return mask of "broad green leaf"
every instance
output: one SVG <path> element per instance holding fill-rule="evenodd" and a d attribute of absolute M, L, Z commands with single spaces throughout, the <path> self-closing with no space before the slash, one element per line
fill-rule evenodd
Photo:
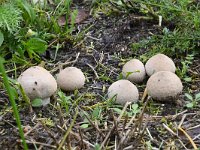
<path fill-rule="evenodd" d="M 121 0 L 120 0 L 116 2 L 118 6 L 119 5 L 123 5 L 123 4 Z"/>
<path fill-rule="evenodd" d="M 132 108 L 133 110 L 137 110 L 139 106 L 137 105 L 139 104 L 132 104 Z"/>
<path fill-rule="evenodd" d="M 192 80 L 192 78 L 188 77 L 187 77 L 183 79 L 187 82 L 191 82 Z"/>
<path fill-rule="evenodd" d="M 89 120 L 86 118 L 84 118 L 83 122 L 88 123 L 89 123 Z"/>
<path fill-rule="evenodd" d="M 63 92 L 62 91 L 58 91 L 58 96 L 61 97 L 65 96 Z"/>
<path fill-rule="evenodd" d="M 98 118 L 99 116 L 100 110 L 101 109 L 97 107 L 93 110 L 92 115 L 94 118 Z"/>
<path fill-rule="evenodd" d="M 125 113 L 129 116 L 127 117 L 132 117 L 134 115 L 132 114 L 134 113 L 130 112 Z"/>
<path fill-rule="evenodd" d="M 195 100 L 199 101 L 200 99 L 200 93 L 199 93 L 195 95 Z"/>
<path fill-rule="evenodd" d="M 1 46 L 4 40 L 4 36 L 2 32 L 0 30 L 0 46 Z"/>
<path fill-rule="evenodd" d="M 31 103 L 33 107 L 41 107 L 42 105 L 42 99 L 38 98 L 34 99 Z"/>
<path fill-rule="evenodd" d="M 189 108 L 193 108 L 194 104 L 193 106 L 193 103 L 190 103 L 186 104 L 186 107 Z"/>
<path fill-rule="evenodd" d="M 79 127 L 84 128 L 88 128 L 89 126 L 89 124 L 83 124 Z"/>
<path fill-rule="evenodd" d="M 185 94 L 185 95 L 188 99 L 192 101 L 193 99 L 193 98 L 190 94 L 186 93 Z"/>
<path fill-rule="evenodd" d="M 39 38 L 32 38 L 30 39 L 25 43 L 26 47 L 29 52 L 35 52 L 41 54 L 45 52 L 47 48 L 47 44 L 46 41 L 43 40 Z"/>
<path fill-rule="evenodd" d="M 122 110 L 118 108 L 113 108 L 113 110 L 119 114 L 121 114 Z"/>
<path fill-rule="evenodd" d="M 132 111 L 135 115 L 136 114 L 139 112 L 140 112 L 139 105 L 137 104 L 132 104 Z"/>
<path fill-rule="evenodd" d="M 99 144 L 95 144 L 94 150 L 101 150 L 101 146 Z"/>

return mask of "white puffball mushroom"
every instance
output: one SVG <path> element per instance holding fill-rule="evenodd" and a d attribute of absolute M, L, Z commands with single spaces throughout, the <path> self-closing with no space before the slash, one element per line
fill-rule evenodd
<path fill-rule="evenodd" d="M 65 70 L 59 71 L 61 72 L 57 74 L 57 81 L 58 85 L 62 90 L 67 91 L 72 91 L 76 89 L 79 89 L 83 87 L 85 83 L 85 77 L 82 71 L 80 71 L 82 70 L 75 67 L 68 67 L 64 69 Z"/>
<path fill-rule="evenodd" d="M 50 103 L 50 96 L 51 96 L 55 93 L 57 89 L 57 85 L 56 81 L 52 75 L 45 69 L 39 66 L 35 66 L 31 67 L 26 70 L 19 76 L 18 81 L 20 83 L 24 90 L 26 94 L 30 99 L 31 100 L 38 98 L 42 99 L 42 102 L 43 106 L 48 105 L 46 104 Z"/>
<path fill-rule="evenodd" d="M 159 54 L 152 56 L 146 63 L 145 65 L 146 73 L 150 76 L 155 73 L 159 71 L 169 71 L 175 73 L 176 68 L 174 62 L 167 56 L 163 54 Z"/>
<path fill-rule="evenodd" d="M 144 65 L 140 60 L 136 59 L 133 59 L 129 61 L 123 66 L 122 71 L 122 73 L 125 78 L 126 76 L 128 80 L 135 83 L 140 83 L 144 80 L 146 73 Z"/>
<path fill-rule="evenodd" d="M 127 102 L 134 102 L 138 100 L 139 98 L 139 93 L 137 88 L 134 84 L 127 80 L 121 80 L 117 81 L 111 84 L 111 85 L 108 89 L 108 98 L 114 98 L 112 97 L 116 96 L 116 103 L 123 104 L 125 104 Z"/>
<path fill-rule="evenodd" d="M 177 75 L 171 72 L 167 71 L 161 71 L 152 75 L 147 82 L 147 91 L 148 95 L 152 97 L 153 99 L 160 100 L 167 100 L 169 98 L 173 98 L 177 96 L 178 94 L 182 92 L 183 86 L 181 81 Z"/>

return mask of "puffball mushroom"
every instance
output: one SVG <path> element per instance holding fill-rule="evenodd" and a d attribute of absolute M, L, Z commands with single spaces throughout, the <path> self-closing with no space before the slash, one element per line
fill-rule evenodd
<path fill-rule="evenodd" d="M 79 89 L 83 87 L 85 82 L 85 77 L 82 71 L 80 71 L 82 70 L 75 67 L 68 67 L 63 70 L 61 71 L 60 72 L 57 76 L 57 81 L 58 85 L 62 90 L 67 91 L 72 91 L 76 89 Z"/>
<path fill-rule="evenodd" d="M 148 95 L 152 97 L 153 99 L 160 100 L 166 100 L 168 98 L 172 98 L 176 96 L 180 93 L 182 92 L 183 86 L 181 81 L 177 75 L 171 72 L 167 71 L 161 71 L 152 75 L 147 82 L 147 91 Z"/>
<path fill-rule="evenodd" d="M 57 85 L 56 81 L 52 75 L 47 70 L 43 68 L 38 66 L 33 66 L 35 67 L 31 67 L 26 70 L 19 76 L 18 81 L 20 83 L 24 90 L 27 96 L 32 100 L 38 98 L 42 99 L 42 102 L 43 106 L 48 105 L 46 104 L 50 103 L 50 96 L 51 96 L 55 93 L 57 89 Z"/>
<path fill-rule="evenodd" d="M 117 81 L 112 84 L 111 85 L 108 89 L 108 98 L 114 98 L 112 97 L 116 96 L 116 103 L 123 104 L 125 104 L 127 102 L 134 102 L 138 100 L 139 98 L 139 93 L 137 88 L 134 84 L 127 80 L 121 80 Z"/>
<path fill-rule="evenodd" d="M 163 54 L 159 54 L 152 56 L 147 62 L 145 65 L 146 73 L 150 76 L 155 73 L 159 71 L 169 71 L 175 73 L 176 68 L 174 62 L 167 56 Z"/>
<path fill-rule="evenodd" d="M 122 73 L 125 78 L 126 76 L 128 80 L 135 83 L 139 83 L 143 81 L 145 77 L 146 74 L 144 65 L 140 60 L 136 59 L 133 59 L 129 61 L 123 66 L 122 71 Z"/>

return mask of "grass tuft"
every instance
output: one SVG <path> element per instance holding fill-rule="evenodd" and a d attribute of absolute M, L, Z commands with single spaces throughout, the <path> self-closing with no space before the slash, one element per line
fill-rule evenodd
<path fill-rule="evenodd" d="M 28 147 L 25 141 L 24 133 L 23 132 L 20 119 L 19 114 L 16 103 L 15 102 L 14 94 L 11 89 L 8 79 L 8 78 L 5 71 L 3 63 L 4 61 L 4 59 L 0 57 L 0 72 L 2 73 L 3 81 L 4 84 L 6 89 L 9 96 L 10 102 L 12 106 L 14 113 L 14 117 L 15 115 L 17 125 L 19 130 L 19 135 L 20 133 L 21 138 L 24 148 L 24 150 L 28 150 Z"/>

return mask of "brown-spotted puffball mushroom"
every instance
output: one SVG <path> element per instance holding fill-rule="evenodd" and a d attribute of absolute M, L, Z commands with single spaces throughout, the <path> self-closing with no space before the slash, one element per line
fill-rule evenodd
<path fill-rule="evenodd" d="M 155 73 L 159 71 L 169 71 L 175 73 L 176 68 L 174 62 L 167 56 L 163 54 L 159 54 L 152 56 L 147 62 L 145 65 L 146 73 L 150 76 Z"/>
<path fill-rule="evenodd" d="M 139 83 L 143 81 L 145 77 L 146 73 L 144 65 L 140 60 L 137 59 L 133 59 L 129 61 L 123 66 L 122 70 L 122 74 L 125 78 L 126 76 L 128 80 L 135 83 Z"/>
<path fill-rule="evenodd" d="M 111 85 L 108 89 L 108 98 L 114 98 L 112 97 L 116 96 L 116 103 L 123 104 L 125 104 L 127 102 L 134 102 L 138 101 L 139 97 L 139 93 L 137 88 L 134 84 L 127 80 L 121 80 L 117 81 L 111 84 Z"/>
<path fill-rule="evenodd" d="M 173 98 L 177 96 L 178 94 L 182 92 L 183 86 L 181 81 L 177 75 L 171 72 L 167 71 L 161 71 L 152 75 L 147 82 L 147 91 L 148 95 L 152 97 L 153 99 L 160 100 L 167 100 L 169 98 Z"/>
<path fill-rule="evenodd" d="M 50 96 L 51 96 L 55 93 L 57 89 L 57 85 L 56 81 L 52 75 L 45 69 L 39 66 L 35 66 L 31 67 L 26 70 L 19 76 L 18 81 L 20 83 L 24 90 L 26 94 L 30 99 L 31 100 L 38 98 L 42 99 L 42 102 L 43 106 L 48 105 L 46 104 L 50 103 Z"/>
<path fill-rule="evenodd" d="M 83 87 L 85 82 L 85 77 L 82 71 L 80 71 L 82 70 L 75 67 L 68 67 L 66 68 L 65 69 L 60 71 L 61 72 L 57 74 L 57 81 L 58 85 L 62 90 L 67 91 L 72 91 L 76 89 L 79 89 Z"/>

